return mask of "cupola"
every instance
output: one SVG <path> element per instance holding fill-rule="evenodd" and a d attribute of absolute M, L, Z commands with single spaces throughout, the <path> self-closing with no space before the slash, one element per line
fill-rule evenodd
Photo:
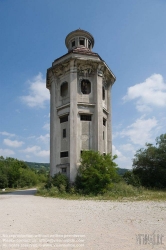
<path fill-rule="evenodd" d="M 68 51 L 72 50 L 76 48 L 82 48 L 90 50 L 92 50 L 92 49 L 94 45 L 94 39 L 92 35 L 89 32 L 79 29 L 76 30 L 71 32 L 66 36 L 65 42 L 66 46 L 68 49 Z"/>

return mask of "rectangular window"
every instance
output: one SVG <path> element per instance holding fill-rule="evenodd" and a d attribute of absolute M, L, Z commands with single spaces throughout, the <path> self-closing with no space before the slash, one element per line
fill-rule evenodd
<path fill-rule="evenodd" d="M 106 126 L 106 121 L 103 117 L 103 125 Z"/>
<path fill-rule="evenodd" d="M 63 129 L 63 138 L 66 138 L 66 129 Z"/>
<path fill-rule="evenodd" d="M 67 168 L 62 168 L 62 173 L 66 173 L 67 172 Z"/>
<path fill-rule="evenodd" d="M 91 43 L 92 42 L 88 41 L 88 46 L 89 50 L 91 46 Z"/>
<path fill-rule="evenodd" d="M 68 115 L 61 117 L 60 118 L 60 123 L 63 123 L 68 121 Z"/>
<path fill-rule="evenodd" d="M 80 117 L 82 121 L 91 121 L 91 115 L 81 115 Z"/>
<path fill-rule="evenodd" d="M 60 158 L 68 157 L 68 151 L 63 151 L 65 152 L 60 152 Z"/>
<path fill-rule="evenodd" d="M 80 45 L 83 45 L 84 47 L 85 43 L 85 39 L 81 38 L 79 41 Z"/>
<path fill-rule="evenodd" d="M 76 40 L 72 41 L 72 47 L 76 46 L 75 45 L 75 41 Z"/>

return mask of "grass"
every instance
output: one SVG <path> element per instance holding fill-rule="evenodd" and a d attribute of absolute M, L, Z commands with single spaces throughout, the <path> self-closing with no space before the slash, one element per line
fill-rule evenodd
<path fill-rule="evenodd" d="M 2 191 L 2 189 L 0 189 L 0 195 L 2 194 L 11 193 L 9 192 L 13 192 L 17 189 L 11 188 L 5 188 L 5 191 Z"/>
<path fill-rule="evenodd" d="M 63 188 L 60 191 L 57 187 L 53 187 L 49 189 L 45 189 L 43 185 L 38 186 L 36 195 L 38 196 L 49 197 L 65 199 L 74 200 L 100 200 L 121 201 L 166 201 L 166 190 L 162 190 L 148 189 L 141 187 L 134 187 L 123 182 L 118 182 L 120 183 L 115 183 L 110 189 L 103 194 L 93 195 L 94 194 L 85 195 L 80 192 L 75 192 L 77 191 L 73 188 L 70 189 L 70 192 L 65 192 Z M 0 190 L 0 195 L 13 192 L 17 190 L 16 188 L 6 188 L 5 191 Z M 22 190 L 30 188 L 31 187 L 27 187 L 23 188 L 19 188 L 19 190 Z"/>
<path fill-rule="evenodd" d="M 166 201 L 166 190 L 158 190 L 146 189 L 142 187 L 134 187 L 123 182 L 118 183 L 114 184 L 112 188 L 103 194 L 93 195 L 94 194 L 85 195 L 75 191 L 74 189 L 69 192 L 65 192 L 65 191 L 61 192 L 57 187 L 53 187 L 49 189 L 47 189 L 43 187 L 38 188 L 36 195 L 45 197 L 49 197 L 65 199 L 76 200 L 100 200 L 121 201 Z"/>

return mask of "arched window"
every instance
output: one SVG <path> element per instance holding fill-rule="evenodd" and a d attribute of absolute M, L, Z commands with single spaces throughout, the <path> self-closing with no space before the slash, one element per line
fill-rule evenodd
<path fill-rule="evenodd" d="M 105 88 L 106 87 L 102 86 L 102 99 L 105 100 Z"/>
<path fill-rule="evenodd" d="M 68 83 L 66 82 L 64 82 L 61 84 L 60 95 L 63 97 L 67 96 L 68 92 Z"/>
<path fill-rule="evenodd" d="M 81 82 L 81 92 L 84 94 L 90 94 L 91 92 L 91 84 L 89 80 L 85 79 L 84 78 Z"/>

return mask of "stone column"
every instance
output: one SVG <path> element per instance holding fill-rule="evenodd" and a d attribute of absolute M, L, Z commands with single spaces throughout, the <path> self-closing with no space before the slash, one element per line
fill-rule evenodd
<path fill-rule="evenodd" d="M 57 118 L 56 101 L 56 91 L 57 79 L 54 75 L 50 73 L 51 75 L 51 79 L 50 96 L 50 175 L 53 176 L 56 172 L 56 163 L 57 165 L 56 158 L 56 139 L 57 139 L 56 135 L 57 131 L 56 124 Z"/>
<path fill-rule="evenodd" d="M 107 108 L 108 112 L 107 121 L 107 153 L 112 153 L 112 124 L 111 126 L 112 122 L 112 116 L 111 111 L 112 113 L 111 100 L 111 94 L 112 84 L 110 83 L 108 83 L 107 98 Z"/>
<path fill-rule="evenodd" d="M 103 138 L 103 115 L 102 98 L 102 78 L 97 69 L 96 80 L 96 100 L 95 117 L 95 123 L 96 127 L 95 130 L 97 130 L 95 134 L 96 138 L 95 137 L 96 145 L 96 149 L 94 150 L 101 152 L 99 153 L 103 153 L 103 142 L 102 144 Z"/>
<path fill-rule="evenodd" d="M 77 140 L 77 115 L 78 111 L 77 106 L 77 68 L 74 60 L 71 60 L 70 63 L 70 181 L 74 183 L 77 172 L 77 161 L 78 163 L 77 154 L 77 147 L 78 149 Z"/>

